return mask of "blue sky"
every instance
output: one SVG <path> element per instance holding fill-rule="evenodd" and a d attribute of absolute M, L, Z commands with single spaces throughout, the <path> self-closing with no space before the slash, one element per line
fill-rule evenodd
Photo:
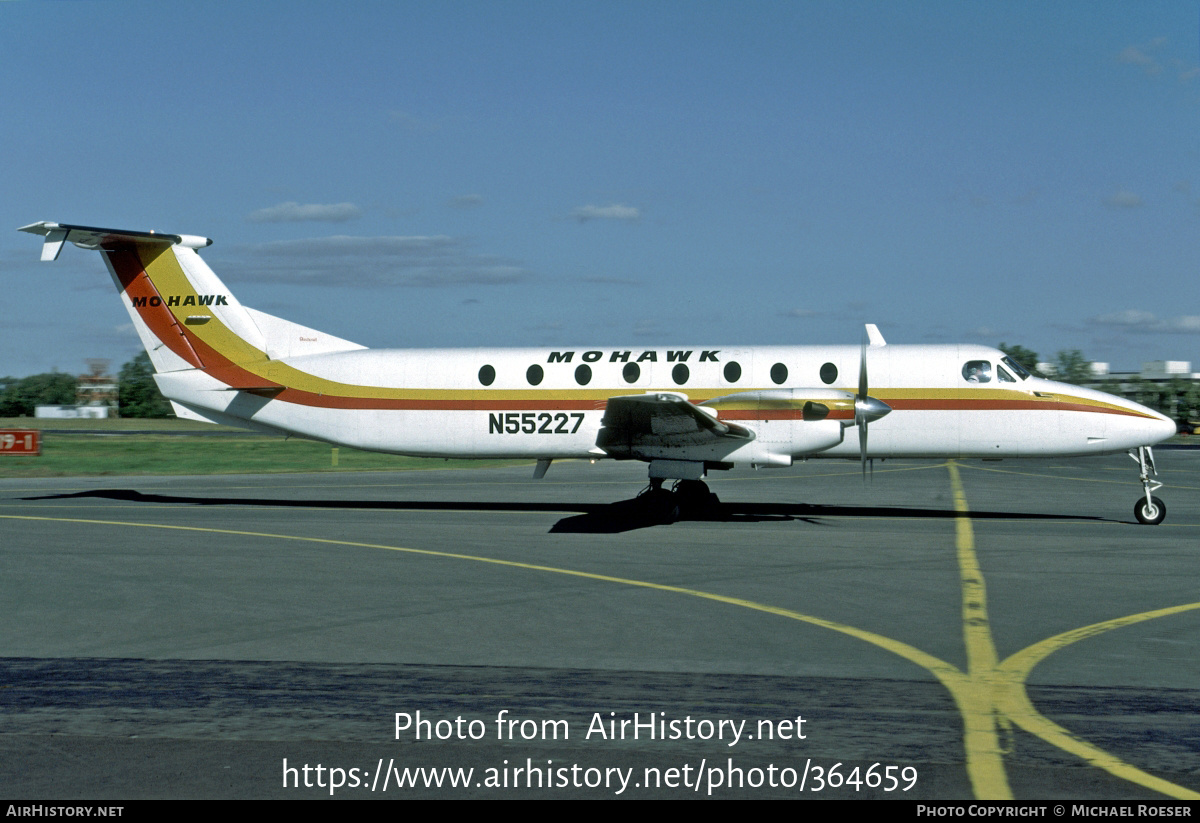
<path fill-rule="evenodd" d="M 83 370 L 85 357 L 111 357 L 116 368 L 141 349 L 97 255 L 71 248 L 55 263 L 38 264 L 38 239 L 14 230 L 37 220 L 204 235 L 216 241 L 203 255 L 243 303 L 370 346 L 856 344 L 864 321 L 878 324 L 890 342 L 1020 343 L 1047 357 L 1067 347 L 1126 370 L 1152 359 L 1200 360 L 1200 3 L 882 2 L 460 2 L 250 3 L 0 2 L 0 375 Z"/>

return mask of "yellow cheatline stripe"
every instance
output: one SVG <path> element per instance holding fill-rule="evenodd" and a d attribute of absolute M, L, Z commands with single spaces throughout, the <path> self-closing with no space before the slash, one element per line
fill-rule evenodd
<path fill-rule="evenodd" d="M 947 462 L 956 510 L 956 546 L 962 591 L 963 630 L 968 662 L 967 680 L 954 696 L 959 703 L 964 717 L 964 739 L 969 777 L 977 799 L 1012 800 L 1013 796 L 1004 767 L 998 729 L 1006 725 L 996 710 L 996 693 L 998 685 L 994 676 L 997 658 L 988 618 L 985 583 L 975 552 L 973 528 L 957 464 L 953 460 Z"/>
<path fill-rule="evenodd" d="M 1061 393 L 1048 397 L 1037 397 L 1017 388 L 1001 388 L 989 389 L 969 387 L 956 388 L 898 388 L 892 389 L 880 388 L 871 392 L 872 396 L 885 402 L 889 400 L 924 400 L 929 399 L 952 400 L 1019 400 L 1033 403 L 1035 406 L 1065 403 L 1092 407 L 1098 410 L 1109 410 L 1143 417 L 1140 413 L 1134 413 L 1124 406 L 1094 399 Z"/>
<path fill-rule="evenodd" d="M 616 389 L 490 389 L 485 387 L 466 389 L 404 389 L 342 383 L 299 370 L 283 362 L 270 360 L 266 354 L 239 337 L 217 317 L 202 326 L 185 326 L 186 316 L 202 307 L 177 305 L 168 307 L 183 328 L 235 364 L 259 377 L 302 391 L 361 399 L 423 400 L 459 400 L 483 399 L 505 401 L 543 399 L 607 401 Z M 923 388 L 901 389 L 881 389 L 874 394 L 880 399 L 1018 399 L 1049 403 L 1066 402 L 1129 414 L 1123 406 L 1064 394 L 1042 400 L 1017 389 L 960 387 L 945 389 Z M 142 255 L 139 247 L 139 259 L 151 281 L 163 296 L 199 297 L 172 248 L 164 251 L 156 248 L 149 262 Z M 683 387 L 695 403 L 730 394 L 730 387 L 707 388 Z M 846 407 L 841 396 L 853 389 L 828 387 L 831 399 L 818 401 L 837 409 Z M 778 386 L 737 388 L 736 393 L 775 390 Z M 727 409 L 758 409 L 758 405 L 733 403 Z M 678 391 L 681 387 L 658 387 L 648 391 Z M 632 395 L 648 390 L 630 387 Z"/>
<path fill-rule="evenodd" d="M 1199 602 L 1155 610 L 1113 619 L 1065 632 L 1034 644 L 1009 657 L 999 665 L 998 670 L 1005 682 L 999 706 L 1006 716 L 1023 729 L 1058 747 L 1079 757 L 1091 765 L 1109 772 L 1115 776 L 1133 782 L 1174 798 L 1200 800 L 1200 793 L 1159 778 L 1128 764 L 1087 742 L 1040 714 L 1029 699 L 1024 683 L 1034 667 L 1049 655 L 1073 643 L 1116 629 L 1142 622 L 1200 609 Z"/>

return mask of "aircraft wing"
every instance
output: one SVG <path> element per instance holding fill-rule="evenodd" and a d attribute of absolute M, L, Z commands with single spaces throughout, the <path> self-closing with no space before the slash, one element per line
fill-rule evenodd
<path fill-rule="evenodd" d="M 690 403 L 684 395 L 670 392 L 657 392 L 641 395 L 609 397 L 596 445 L 605 450 L 610 456 L 646 459 L 648 455 L 662 456 L 664 451 L 712 445 L 722 441 L 746 442 L 754 439 L 753 432 L 735 424 L 718 420 L 714 411 Z"/>

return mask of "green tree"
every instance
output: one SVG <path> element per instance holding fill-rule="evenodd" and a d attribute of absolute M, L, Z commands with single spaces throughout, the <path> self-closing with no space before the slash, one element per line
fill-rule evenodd
<path fill-rule="evenodd" d="M 1188 385 L 1180 400 L 1179 410 L 1178 413 L 1180 418 L 1190 421 L 1200 420 L 1200 382 L 1192 381 L 1188 381 Z"/>
<path fill-rule="evenodd" d="M 1110 392 L 1124 397 L 1140 404 L 1153 408 L 1157 407 L 1160 397 L 1156 384 L 1143 379 L 1137 375 L 1132 375 L 1122 381 L 1114 388 Z"/>
<path fill-rule="evenodd" d="M 1001 342 L 999 345 L 999 349 L 1018 363 L 1035 376 L 1043 376 L 1037 369 L 1037 365 L 1039 361 L 1039 357 L 1037 353 L 1020 345 L 1011 345 Z"/>
<path fill-rule="evenodd" d="M 1080 349 L 1060 350 L 1055 357 L 1055 380 L 1079 385 L 1094 381 L 1094 375 L 1090 363 Z"/>
<path fill-rule="evenodd" d="M 171 405 L 162 395 L 153 379 L 154 370 L 147 352 L 143 352 L 122 366 L 119 375 L 119 412 L 121 417 L 148 418 L 166 418 L 174 416 Z"/>
<path fill-rule="evenodd" d="M 1163 392 L 1161 403 L 1157 410 L 1176 420 L 1187 420 L 1189 411 L 1187 398 L 1191 382 L 1180 377 L 1172 377 L 1168 383 L 1162 386 Z"/>
<path fill-rule="evenodd" d="M 34 375 L 23 378 L 3 378 L 0 382 L 2 389 L 0 396 L 0 417 L 33 416 L 37 405 L 62 405 L 75 403 L 77 378 L 71 375 L 53 372 Z"/>

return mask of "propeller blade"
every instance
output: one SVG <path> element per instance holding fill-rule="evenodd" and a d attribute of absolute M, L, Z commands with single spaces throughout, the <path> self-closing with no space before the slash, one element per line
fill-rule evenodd
<path fill-rule="evenodd" d="M 861 349 L 858 393 L 855 398 L 854 409 L 854 421 L 859 430 L 860 459 L 865 483 L 868 473 L 868 424 L 883 417 L 892 410 L 886 403 L 868 395 L 869 388 L 867 370 L 867 343 L 864 338 Z M 873 476 L 873 459 L 870 468 Z"/>
<path fill-rule="evenodd" d="M 861 346 L 858 394 L 855 399 L 855 422 L 859 432 L 860 458 L 864 483 L 867 476 L 867 446 L 868 436 L 865 403 L 868 398 L 867 355 L 867 343 L 864 338 Z"/>
<path fill-rule="evenodd" d="M 867 396 L 868 387 L 866 355 L 867 355 L 867 344 L 865 340 L 861 343 L 860 358 L 860 364 L 858 390 L 858 394 L 860 398 Z"/>
<path fill-rule="evenodd" d="M 858 428 L 860 451 L 860 457 L 864 482 L 865 482 L 867 475 L 867 426 L 865 420 L 860 423 Z"/>

